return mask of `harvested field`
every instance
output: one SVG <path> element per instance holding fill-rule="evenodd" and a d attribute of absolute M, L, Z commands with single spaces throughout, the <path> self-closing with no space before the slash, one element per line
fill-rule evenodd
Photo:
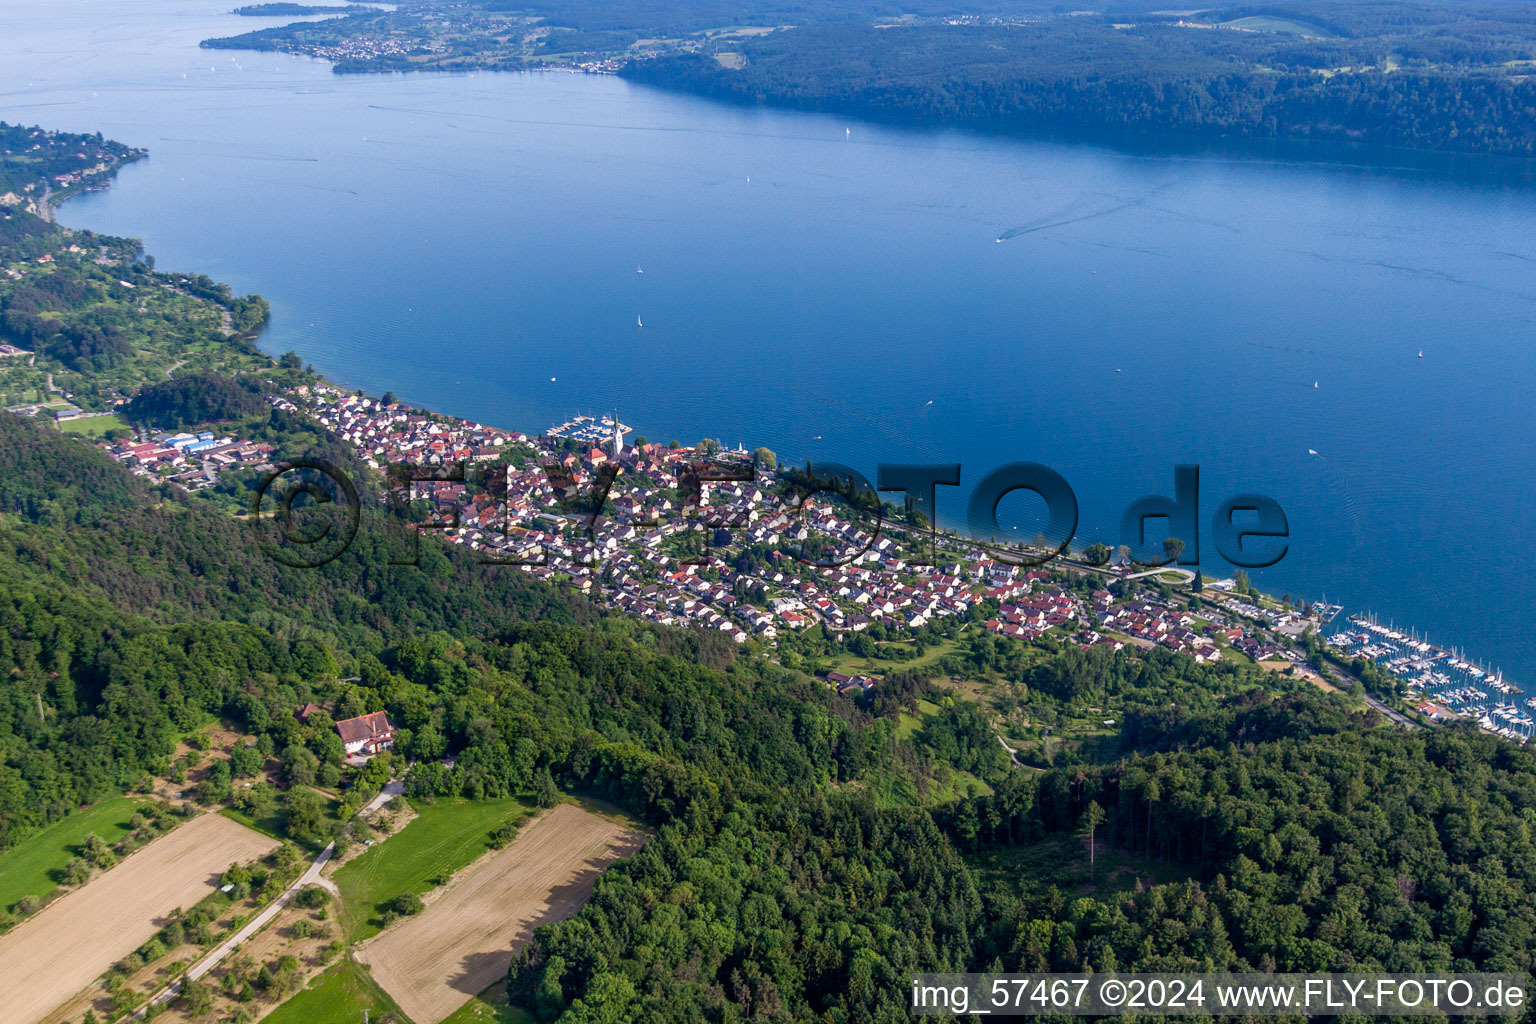
<path fill-rule="evenodd" d="M 524 827 L 508 847 L 487 854 L 455 876 L 445 888 L 435 893 L 425 911 L 392 927 L 357 949 L 357 959 L 372 966 L 372 976 L 416 1024 L 439 1024 L 472 997 L 502 979 L 514 955 L 537 926 L 573 915 L 589 896 L 599 876 L 611 863 L 638 850 L 646 838 L 640 833 L 573 805 L 561 804 Z"/>
<path fill-rule="evenodd" d="M 246 862 L 272 851 L 279 843 L 217 814 L 204 814 L 160 837 L 77 890 L 62 897 L 0 938 L 0 984 L 8 995 L 0 1004 L 0 1024 L 31 1024 L 82 989 L 161 928 L 170 911 L 195 905 L 216 887 L 218 876 L 233 862 Z"/>

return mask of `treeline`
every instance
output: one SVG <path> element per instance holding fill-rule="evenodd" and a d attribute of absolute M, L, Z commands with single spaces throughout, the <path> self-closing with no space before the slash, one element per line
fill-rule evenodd
<path fill-rule="evenodd" d="M 1330 138 L 1418 148 L 1536 155 L 1536 83 L 1483 63 L 1536 57 L 1536 32 L 1461 45 L 1429 34 L 1411 48 L 1394 39 L 1303 39 L 1249 32 L 1192 29 L 1155 21 L 1117 28 L 1112 18 L 1080 17 L 1026 25 L 922 25 L 884 28 L 852 23 L 809 25 L 729 44 L 746 59 L 742 68 L 725 68 L 708 53 L 686 53 L 631 63 L 623 73 L 632 79 L 736 102 L 771 104 L 888 120 L 959 123 L 1005 132 L 1072 131 L 1149 131 L 1270 138 Z M 1388 60 L 1405 62 L 1388 71 Z"/>
<path fill-rule="evenodd" d="M 814 795 L 801 799 L 741 806 L 706 829 L 670 824 L 633 860 L 607 873 L 578 917 L 540 929 L 510 971 L 508 996 L 543 1020 L 661 1022 L 755 1019 L 768 1021 L 893 1022 L 910 1020 L 910 976 L 921 971 L 962 971 L 978 961 L 977 939 L 986 935 L 984 905 L 972 874 L 927 813 L 916 809 L 878 810 L 856 795 Z"/>
<path fill-rule="evenodd" d="M 348 3 L 318 5 L 289 2 L 266 2 L 245 5 L 235 8 L 231 13 L 241 16 L 264 17 L 301 16 L 334 13 L 347 13 L 363 10 L 378 10 L 367 5 Z"/>

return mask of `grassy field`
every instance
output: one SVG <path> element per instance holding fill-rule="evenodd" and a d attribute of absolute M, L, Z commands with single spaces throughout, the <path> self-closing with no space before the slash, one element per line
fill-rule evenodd
<path fill-rule="evenodd" d="M 977 776 L 964 770 L 952 769 L 948 781 L 942 784 L 933 783 L 923 795 L 922 803 L 930 807 L 970 797 L 973 793 L 977 796 L 989 796 L 994 792 L 991 786 Z"/>
<path fill-rule="evenodd" d="M 101 415 L 84 417 L 59 423 L 58 427 L 62 432 L 93 436 L 100 436 L 110 429 L 118 427 L 130 427 L 129 423 L 117 414 L 108 413 Z"/>
<path fill-rule="evenodd" d="M 506 1000 L 504 983 L 499 983 L 470 1000 L 442 1024 L 531 1024 L 536 1019 L 523 1010 L 509 1005 Z"/>
<path fill-rule="evenodd" d="M 412 801 L 417 814 L 403 829 L 338 869 L 334 877 L 342 893 L 344 921 L 353 940 L 358 942 L 380 931 L 379 904 L 406 892 L 425 893 L 488 850 L 489 833 L 504 822 L 522 819 L 531 809 L 514 798 L 484 801 L 440 800 L 431 803 Z"/>
<path fill-rule="evenodd" d="M 109 844 L 114 844 L 128 833 L 128 822 L 137 807 L 147 802 L 139 798 L 114 797 L 64 818 L 0 855 L 0 907 L 9 908 L 24 896 L 43 896 L 58 886 L 55 876 L 76 853 L 76 848 L 88 834 L 94 833 Z"/>
<path fill-rule="evenodd" d="M 910 739 L 922 725 L 922 718 L 936 714 L 940 709 L 936 704 L 926 699 L 920 699 L 918 703 L 919 715 L 913 715 L 905 711 L 901 713 L 895 733 L 897 739 Z"/>
<path fill-rule="evenodd" d="M 906 668 L 919 668 L 932 666 L 944 657 L 955 652 L 960 646 L 956 640 L 945 639 L 929 646 L 921 656 L 905 661 L 880 657 L 866 658 L 850 653 L 844 653 L 825 659 L 832 670 L 850 674 L 880 674 L 889 671 Z M 911 645 L 898 641 L 886 641 L 879 645 L 881 650 Z"/>
<path fill-rule="evenodd" d="M 1236 19 L 1222 24 L 1228 27 L 1250 31 L 1323 38 L 1331 36 L 1330 32 L 1316 25 L 1283 17 L 1256 15 Z"/>
<path fill-rule="evenodd" d="M 387 1012 L 400 1013 L 393 1001 L 374 983 L 365 969 L 350 961 L 346 961 L 316 977 L 310 985 L 282 1004 L 263 1020 L 263 1024 L 361 1024 L 364 1009 L 370 1010 L 370 1019 L 378 1020 Z"/>

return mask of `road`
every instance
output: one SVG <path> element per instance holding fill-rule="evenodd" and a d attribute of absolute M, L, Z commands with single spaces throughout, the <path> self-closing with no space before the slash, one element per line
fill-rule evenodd
<path fill-rule="evenodd" d="M 1014 766 L 1025 768 L 1038 772 L 1043 772 L 1044 769 L 1028 764 L 1020 759 L 1017 751 L 1009 745 L 1000 732 L 994 731 L 994 734 L 1003 748 L 1009 755 Z"/>
<path fill-rule="evenodd" d="M 287 906 L 301 889 L 309 885 L 319 885 L 336 895 L 340 895 L 335 883 L 320 874 L 334 854 L 335 842 L 325 847 L 300 877 L 249 922 L 187 971 L 186 977 L 195 980 L 204 976 L 266 925 Z M 141 1020 L 150 1006 L 169 1002 L 180 993 L 184 979 L 172 982 L 150 999 L 130 1016 L 130 1020 Z M 386 784 L 378 795 L 359 811 L 360 817 L 372 814 L 389 800 L 403 792 L 403 780 L 393 780 Z"/>

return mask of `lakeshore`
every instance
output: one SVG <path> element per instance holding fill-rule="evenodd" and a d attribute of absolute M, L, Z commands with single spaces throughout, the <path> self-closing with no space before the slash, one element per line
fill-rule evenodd
<path fill-rule="evenodd" d="M 1211 581 L 1180 602 L 1168 586 L 1192 582 L 1187 570 L 1140 570 L 1122 554 L 1111 565 L 1089 565 L 1081 555 L 1037 569 L 1011 548 L 987 550 L 948 530 L 932 535 L 882 509 L 871 523 L 859 501 L 818 501 L 787 487 L 768 449 L 650 443 L 615 416 L 579 414 L 534 435 L 496 428 L 317 383 L 273 389 L 269 376 L 265 404 L 345 443 L 363 464 L 411 478 L 389 496 L 401 502 L 423 501 L 433 511 L 421 524 L 500 563 L 570 586 L 614 608 L 658 624 L 698 626 L 775 651 L 813 629 L 842 643 L 871 629 L 883 644 L 954 638 L 974 626 L 1008 640 L 1187 654 L 1201 665 L 1238 657 L 1331 685 L 1315 641 L 1341 607 L 1263 598 L 1247 579 Z M 137 475 L 190 492 L 217 489 L 226 499 L 282 465 L 277 445 L 233 432 L 152 429 L 153 415 L 186 400 L 222 403 L 206 371 L 253 370 L 266 361 L 249 342 L 265 320 L 267 305 L 255 296 L 240 300 L 207 278 L 149 273 L 133 242 L 67 234 L 42 244 L 51 250 L 5 267 L 8 279 L 38 294 L 69 287 L 57 282 L 94 277 L 143 316 L 153 303 L 170 303 L 187 324 L 206 323 L 210 306 L 218 325 L 204 348 L 236 350 L 195 367 L 189 393 L 167 398 L 193 350 L 144 348 L 109 380 L 76 365 L 62 388 L 29 350 L 7 345 L 7 384 L 46 399 L 11 411 L 53 417 L 61 427 L 101 435 L 100 445 Z M 1516 703 L 1520 688 L 1451 652 L 1357 614 L 1349 620 L 1361 630 L 1329 635 L 1327 646 L 1360 682 L 1431 723 L 1469 717 L 1482 730 L 1524 743 L 1536 724 Z M 143 154 L 110 148 L 73 154 L 72 161 L 100 160 L 84 176 L 69 162 L 55 167 L 57 183 L 105 182 L 120 162 Z M 876 690 L 879 676 L 828 671 L 826 681 L 846 694 Z M 70 140 L 34 129 L 20 133 L 54 159 Z M 90 393 L 91 412 L 74 405 L 70 387 Z M 142 382 L 163 374 L 166 380 L 151 401 Z M 292 353 L 281 362 L 290 374 L 301 364 Z M 1083 586 L 1091 574 L 1101 574 L 1104 587 Z"/>
<path fill-rule="evenodd" d="M 269 368 L 264 404 L 346 444 L 363 465 L 389 473 L 388 498 L 400 504 L 423 501 L 431 512 L 416 528 L 432 530 L 499 563 L 572 587 L 614 608 L 658 624 L 698 626 L 793 657 L 782 643 L 816 630 L 842 644 L 870 629 L 887 643 L 953 639 L 974 626 L 1008 640 L 1187 654 L 1202 665 L 1238 657 L 1332 685 L 1315 639 L 1343 609 L 1263 597 L 1245 576 L 1205 583 L 1186 570 L 1133 566 L 1125 549 L 1087 561 L 1081 551 L 1050 564 L 1026 545 L 981 546 L 951 531 L 931 532 L 851 492 L 817 500 L 817 482 L 779 471 L 770 450 L 724 449 L 717 441 L 651 443 L 613 415 L 576 414 L 534 436 L 413 408 L 388 395 L 378 401 L 324 382 L 275 387 Z M 150 302 L 170 301 L 193 324 L 208 305 L 218 313 L 218 338 L 210 348 L 234 347 L 236 363 L 220 355 L 197 377 L 177 384 L 174 375 L 191 361 L 190 350 L 145 348 L 104 387 L 101 377 L 76 366 L 67 386 L 87 391 L 100 408 L 87 413 L 25 349 L 7 345 L 11 378 L 47 380 L 39 396 L 61 396 L 10 411 L 51 417 L 65 430 L 82 423 L 112 457 L 149 481 L 232 498 L 257 485 L 259 496 L 284 467 L 277 444 L 210 430 L 154 430 L 153 417 L 174 409 L 179 418 L 241 408 L 240 392 L 205 371 L 255 370 L 263 361 L 249 341 L 265 321 L 267 305 L 255 296 L 241 300 L 204 277 L 150 274 L 132 242 L 83 236 L 84 248 L 67 233 L 39 236 L 50 250 L 4 268 L 8 279 L 39 294 L 81 286 L 57 283 L 96 277 L 148 314 Z M 1470 717 L 1482 729 L 1523 743 L 1531 738 L 1533 720 L 1510 701 L 1520 689 L 1454 653 L 1356 613 L 1349 621 L 1361 631 L 1329 635 L 1327 649 L 1353 664 L 1349 674 L 1432 723 Z M 823 677 L 843 693 L 864 694 L 878 687 L 879 676 L 828 671 Z M 71 139 L 33 129 L 19 134 L 56 162 Z M 83 180 L 68 160 L 54 167 L 59 184 Z M 1168 585 L 1193 583 L 1192 593 L 1176 601 Z M 110 162 L 89 172 L 99 185 L 117 165 Z M 291 353 L 279 364 L 291 375 L 301 364 Z M 115 147 L 122 160 L 142 155 Z"/>
<path fill-rule="evenodd" d="M 53 919 L 79 898 L 186 886 L 189 866 L 125 856 L 150 823 L 114 794 L 158 793 L 280 847 L 267 863 L 194 872 L 208 895 L 186 914 L 96 903 L 95 931 L 153 934 L 43 1020 L 421 1021 L 620 1020 L 902 1021 L 910 971 L 1078 972 L 1517 971 L 1536 964 L 1536 940 L 1511 923 L 1536 920 L 1536 756 L 1494 703 L 1483 716 L 1436 677 L 1519 663 L 1528 609 L 1517 561 L 1525 488 L 1521 391 L 1479 369 L 1522 379 L 1530 353 L 1503 349 L 1524 311 L 1521 238 L 1497 254 L 1436 211 L 1482 209 L 1499 229 L 1520 223 L 1518 199 L 1417 182 L 1403 211 L 1383 207 L 1381 185 L 1265 170 L 1232 189 L 1229 165 L 1138 166 L 1028 147 L 971 148 L 758 111 L 722 120 L 592 75 L 508 86 L 485 75 L 318 85 L 280 55 L 201 68 L 164 34 L 164 1 L 61 1 L 43 16 L 67 27 L 28 101 L 52 100 L 80 51 L 109 108 L 131 94 L 132 139 L 162 142 L 67 218 L 146 237 L 143 243 L 59 227 L 17 209 L 0 234 L 4 391 L 32 417 L 0 414 L 0 567 L 6 742 L 0 746 L 0 841 L 16 905 L 0 907 L 0 929 L 78 945 L 82 929 Z M 1105 543 L 1187 462 L 1203 464 L 1205 516 L 1224 495 L 1266 493 L 1286 508 L 1295 558 L 1253 577 L 1132 564 Z M 994 457 L 1047 462 L 1077 485 L 1086 547 L 1052 559 L 1026 492 L 998 506 L 1000 544 L 957 535 L 944 512 L 980 493 Z M 813 468 L 825 455 L 859 468 L 963 460 L 964 486 L 916 509 Z M 633 824 L 653 840 L 614 871 L 589 839 Z M 1216 555 L 1174 514 L 1172 529 L 1213 569 Z M 98 117 L 103 108 L 62 99 L 60 117 Z M 1469 685 L 1498 702 L 1499 670 Z"/>
<path fill-rule="evenodd" d="M 305 417 L 350 446 L 361 463 L 393 473 L 395 501 L 424 503 L 431 511 L 416 527 L 471 549 L 484 561 L 520 570 L 652 623 L 716 630 L 736 644 L 754 643 L 778 657 L 795 650 L 795 637 L 813 629 L 844 642 L 870 629 L 885 642 L 951 636 L 974 627 L 1020 643 L 1057 642 L 1137 654 L 1159 649 L 1187 655 L 1203 665 L 1236 658 L 1331 683 L 1314 645 L 1342 610 L 1336 605 L 1285 602 L 1260 593 L 1243 579 L 1217 579 L 1176 597 L 1164 575 L 1188 583 L 1187 575 L 1133 565 L 1122 555 L 1106 566 L 1087 563 L 1080 552 L 1036 566 L 1026 548 L 988 548 L 946 530 L 932 535 L 886 513 L 871 521 L 868 510 L 834 496 L 817 500 L 785 486 L 768 453 L 721 449 L 717 442 L 665 445 L 624 438 L 634 429 L 611 416 L 576 415 L 536 435 L 489 426 L 317 384 L 267 396 L 274 408 Z M 1398 707 L 1430 725 L 1467 717 L 1483 730 L 1523 744 L 1532 737 L 1531 720 L 1512 705 L 1518 687 L 1420 639 L 1354 615 L 1364 634 L 1332 633 L 1325 641 L 1345 659 L 1367 659 L 1402 684 L 1376 696 L 1405 698 Z M 147 478 L 206 486 L 203 476 L 180 468 L 185 457 L 201 450 L 264 460 L 273 453 L 227 438 L 183 434 L 101 444 Z M 831 671 L 824 678 L 842 693 L 861 695 L 879 688 L 879 677 Z"/>
<path fill-rule="evenodd" d="M 408 382 L 410 403 L 531 430 L 581 411 L 621 409 L 636 424 L 663 424 L 679 438 L 761 439 L 789 461 L 964 461 L 968 478 L 1019 457 L 1057 468 L 1080 494 L 1084 540 L 1116 538 L 1120 511 L 1140 494 L 1168 493 L 1172 465 L 1198 461 L 1211 494 L 1262 491 L 1286 507 L 1296 541 L 1283 563 L 1253 575 L 1272 594 L 1326 592 L 1351 610 L 1373 608 L 1474 650 L 1518 681 L 1536 673 L 1524 619 L 1536 596 L 1514 540 L 1536 529 L 1536 513 L 1520 497 L 1536 486 L 1520 440 L 1536 428 L 1521 389 L 1536 368 L 1522 325 L 1533 315 L 1528 272 L 1536 196 L 1471 159 L 1442 174 L 1384 156 L 1330 168 L 1302 167 L 1283 152 L 1236 146 L 1224 157 L 1150 145 L 1128 150 L 854 126 L 841 119 L 722 107 L 638 87 L 612 75 L 339 76 L 307 58 L 198 51 L 197 41 L 254 24 L 218 6 L 116 5 L 124 42 L 99 41 L 79 28 L 101 11 L 69 0 L 43 18 L 17 12 L 18 87 L 4 100 L 30 117 L 151 147 L 154 155 L 124 167 L 112 188 L 71 199 L 70 223 L 142 239 L 164 267 L 204 269 L 243 292 L 280 297 L 260 344 L 274 354 L 294 349 L 332 380 L 375 395 Z M 142 87 L 100 90 L 101 70 Z"/>

